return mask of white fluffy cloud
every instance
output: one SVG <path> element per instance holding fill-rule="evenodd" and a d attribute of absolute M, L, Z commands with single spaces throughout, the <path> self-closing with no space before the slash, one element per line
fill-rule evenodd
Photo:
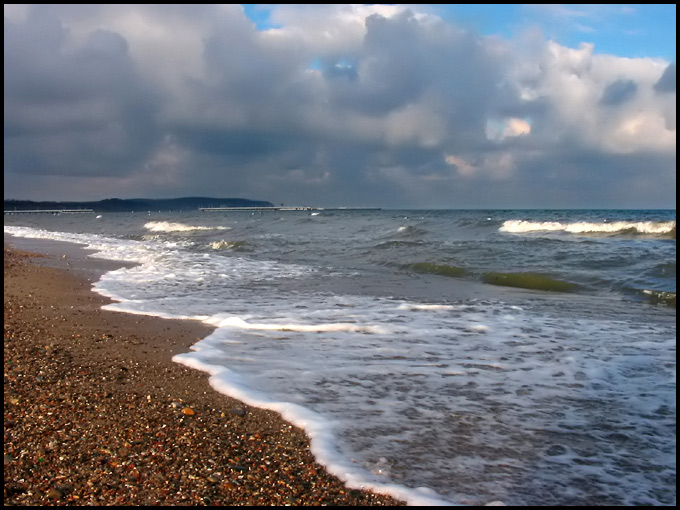
<path fill-rule="evenodd" d="M 626 154 L 649 151 L 675 152 L 675 128 L 668 127 L 665 119 L 676 106 L 655 91 L 654 87 L 669 64 L 652 59 L 628 59 L 605 55 L 593 55 L 593 45 L 583 44 L 577 49 L 566 48 L 548 41 L 534 73 L 516 76 L 524 95 L 535 101 L 545 101 L 550 109 L 544 130 L 577 140 L 583 147 L 618 154 Z"/>

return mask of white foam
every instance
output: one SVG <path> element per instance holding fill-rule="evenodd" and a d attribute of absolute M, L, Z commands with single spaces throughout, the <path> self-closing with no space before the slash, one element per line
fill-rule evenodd
<path fill-rule="evenodd" d="M 608 223 L 604 222 L 599 223 L 585 222 L 562 223 L 560 222 L 540 222 L 520 220 L 508 220 L 503 223 L 499 230 L 503 232 L 522 233 L 527 232 L 546 231 L 563 231 L 576 234 L 583 233 L 613 233 L 629 231 L 633 230 L 642 234 L 666 234 L 671 232 L 676 226 L 676 221 L 656 222 L 649 221 L 645 222 L 628 222 L 620 221 Z"/>
<path fill-rule="evenodd" d="M 482 333 L 485 333 L 491 330 L 489 327 L 485 325 L 471 325 L 466 328 L 467 331 Z"/>
<path fill-rule="evenodd" d="M 333 423 L 324 416 L 296 403 L 276 400 L 267 392 L 263 392 L 253 388 L 253 384 L 239 374 L 228 368 L 211 362 L 220 351 L 221 339 L 214 340 L 211 335 L 191 348 L 196 352 L 176 355 L 171 359 L 186 366 L 206 372 L 210 374 L 209 384 L 216 390 L 252 406 L 277 412 L 287 421 L 293 425 L 304 430 L 310 439 L 310 449 L 315 458 L 323 465 L 329 473 L 338 477 L 350 488 L 363 489 L 393 496 L 414 506 L 447 506 L 452 504 L 430 489 L 424 488 L 410 489 L 400 485 L 376 481 L 376 477 L 360 467 L 338 451 Z"/>
<path fill-rule="evenodd" d="M 345 323 L 315 324 L 275 323 L 249 323 L 238 317 L 232 317 L 225 319 L 220 319 L 217 327 L 233 327 L 245 329 L 268 331 L 314 332 L 316 333 L 327 332 L 349 332 L 367 334 L 385 334 L 389 332 L 386 328 L 377 326 L 351 324 Z"/>
<path fill-rule="evenodd" d="M 236 242 L 223 240 L 218 240 L 220 241 L 215 241 L 210 243 L 210 247 L 215 250 L 218 250 L 231 249 L 237 246 L 241 243 Z"/>
<path fill-rule="evenodd" d="M 351 311 L 357 321 L 386 327 L 387 333 L 366 336 L 342 327 L 300 327 L 304 320 L 339 317 L 335 302 L 313 295 L 318 310 L 299 312 L 296 323 L 282 322 L 273 324 L 250 318 L 218 316 L 208 321 L 221 327 L 194 348 L 198 351 L 175 358 L 183 363 L 194 358 L 233 370 L 213 384 L 220 391 L 281 413 L 293 423 L 304 428 L 312 438 L 314 456 L 351 486 L 378 488 L 417 505 L 413 491 L 383 485 L 381 479 L 402 480 L 410 474 L 399 469 L 399 463 L 414 466 L 424 461 L 419 457 L 440 458 L 427 468 L 433 474 L 418 472 L 419 479 L 431 479 L 436 487 L 437 473 L 450 472 L 452 493 L 436 495 L 437 502 L 487 504 L 510 500 L 517 480 L 512 474 L 524 472 L 534 456 L 564 435 L 577 445 L 570 455 L 539 455 L 540 462 L 550 463 L 532 481 L 545 489 L 576 473 L 603 478 L 617 466 L 613 459 L 598 466 L 574 470 L 582 455 L 612 458 L 612 453 L 593 454 L 578 447 L 593 433 L 602 437 L 595 441 L 610 449 L 606 438 L 612 406 L 629 408 L 617 427 L 643 430 L 644 417 L 664 406 L 674 409 L 674 372 L 659 368 L 662 359 L 673 359 L 668 338 L 661 337 L 652 329 L 646 332 L 647 341 L 638 347 L 639 332 L 611 321 L 549 321 L 524 313 L 519 307 L 476 303 L 434 310 L 420 309 L 416 303 L 356 299 Z M 499 458 L 470 456 L 457 446 L 461 441 L 502 453 Z M 432 452 L 415 454 L 401 445 L 419 444 L 424 436 L 433 438 Z M 653 438 L 643 447 L 668 462 L 663 439 L 655 447 Z M 634 397 L 654 379 L 666 390 Z M 389 326 L 405 311 L 413 311 L 407 326 Z M 502 474 L 488 483 L 486 470 L 496 462 Z M 277 315 L 296 309 L 295 302 L 269 310 Z M 631 416 L 631 400 L 643 402 Z M 312 410 L 322 418 L 314 419 L 300 409 Z M 612 344 L 611 331 L 617 331 L 617 344 Z M 238 372 L 238 384 L 233 383 L 234 370 Z M 346 458 L 354 458 L 348 472 Z M 628 501 L 635 501 L 633 488 Z"/>
<path fill-rule="evenodd" d="M 182 232 L 198 230 L 227 230 L 232 227 L 218 226 L 199 226 L 189 225 L 178 222 L 156 221 L 146 222 L 144 227 L 149 230 L 155 232 Z"/>
<path fill-rule="evenodd" d="M 447 311 L 455 309 L 452 305 L 430 304 L 404 303 L 399 306 L 398 309 L 403 310 L 434 310 Z"/>

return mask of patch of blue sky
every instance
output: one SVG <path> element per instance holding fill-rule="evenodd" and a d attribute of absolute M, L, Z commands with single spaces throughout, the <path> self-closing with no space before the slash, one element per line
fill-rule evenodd
<path fill-rule="evenodd" d="M 272 6 L 271 4 L 241 4 L 247 17 L 255 24 L 258 30 L 266 30 L 274 28 L 280 28 L 282 27 L 271 20 L 270 14 Z"/>
<path fill-rule="evenodd" d="M 488 36 L 495 35 L 508 39 L 514 39 L 529 31 L 538 30 L 547 38 L 570 48 L 578 48 L 581 43 L 593 43 L 595 53 L 631 58 L 650 57 L 676 61 L 676 4 L 466 4 L 425 4 L 415 6 L 413 10 L 423 10 L 437 15 L 446 21 L 471 29 Z M 259 30 L 281 27 L 271 20 L 272 4 L 242 4 L 246 15 L 253 21 Z"/>
<path fill-rule="evenodd" d="M 647 57 L 657 57 L 672 61 L 676 60 L 676 4 L 670 4 L 523 4 L 438 4 L 429 6 L 430 11 L 447 21 L 477 30 L 484 35 L 497 35 L 509 39 L 517 37 L 529 30 L 540 30 L 545 37 L 567 47 L 578 48 L 581 43 L 594 43 L 594 52 L 630 58 Z"/>

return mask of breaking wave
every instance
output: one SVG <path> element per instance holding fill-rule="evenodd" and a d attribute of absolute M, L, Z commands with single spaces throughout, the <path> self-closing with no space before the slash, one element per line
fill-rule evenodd
<path fill-rule="evenodd" d="M 676 292 L 663 291 L 655 290 L 650 290 L 646 289 L 641 292 L 648 301 L 653 304 L 659 304 L 671 307 L 676 309 Z"/>
<path fill-rule="evenodd" d="M 231 241 L 221 240 L 210 243 L 210 247 L 215 250 L 226 250 L 243 251 L 247 251 L 247 243 L 244 241 Z"/>
<path fill-rule="evenodd" d="M 559 222 L 539 222 L 520 220 L 506 220 L 498 231 L 514 233 L 560 231 L 576 234 L 620 234 L 624 233 L 631 234 L 661 235 L 675 238 L 676 222 L 672 221 L 654 222 L 655 221 L 635 222 L 618 221 L 609 223 L 605 222 L 598 223 L 586 222 L 563 223 Z"/>
<path fill-rule="evenodd" d="M 231 227 L 217 226 L 213 227 L 203 226 L 197 226 L 189 225 L 177 222 L 155 221 L 148 222 L 143 226 L 148 230 L 155 232 L 179 232 L 199 230 L 227 230 Z"/>

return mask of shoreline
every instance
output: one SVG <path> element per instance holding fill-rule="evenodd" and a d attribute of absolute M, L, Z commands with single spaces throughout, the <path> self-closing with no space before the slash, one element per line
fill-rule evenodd
<path fill-rule="evenodd" d="M 255 408 L 212 390 L 206 374 L 171 361 L 174 354 L 188 351 L 190 346 L 214 329 L 200 322 L 172 320 L 100 309 L 112 301 L 91 291 L 92 277 L 104 269 L 104 260 L 87 269 L 78 264 L 78 256 L 20 252 L 6 236 L 4 253 L 5 367 L 4 402 L 5 505 L 353 505 L 404 505 L 389 496 L 347 488 L 342 481 L 326 472 L 311 456 L 308 437 L 272 411 Z M 76 245 L 83 258 L 86 251 Z"/>

